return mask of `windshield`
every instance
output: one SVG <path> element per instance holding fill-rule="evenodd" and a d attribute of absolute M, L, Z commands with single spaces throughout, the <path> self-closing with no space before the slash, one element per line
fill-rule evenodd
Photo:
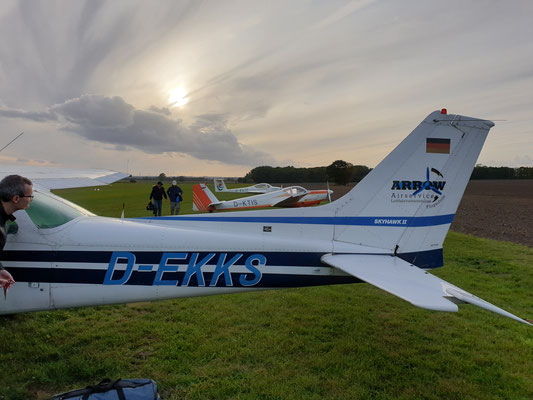
<path fill-rule="evenodd" d="M 292 186 L 294 187 L 290 187 L 283 189 L 286 193 L 292 196 L 302 195 L 308 192 L 307 191 L 307 190 L 299 186 Z"/>
<path fill-rule="evenodd" d="M 95 215 L 78 206 L 52 194 L 45 194 L 38 191 L 34 191 L 34 198 L 26 212 L 34 224 L 40 229 L 47 229 L 56 227 L 64 224 L 80 216 L 84 216 Z"/>

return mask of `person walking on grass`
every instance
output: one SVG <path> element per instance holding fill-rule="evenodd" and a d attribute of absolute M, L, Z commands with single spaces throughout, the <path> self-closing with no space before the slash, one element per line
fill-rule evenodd
<path fill-rule="evenodd" d="M 174 180 L 172 181 L 172 185 L 167 191 L 167 193 L 169 197 L 170 203 L 170 214 L 173 215 L 175 214 L 178 215 L 180 211 L 180 203 L 182 200 L 182 194 L 183 194 L 182 190 L 178 185 L 177 187 L 177 182 L 178 181 Z"/>
<path fill-rule="evenodd" d="M 150 195 L 150 200 L 154 199 L 153 200 L 154 208 L 154 215 L 157 216 L 161 216 L 162 206 L 162 201 L 163 197 L 167 200 L 167 196 L 163 187 L 162 181 L 158 181 L 156 185 L 152 187 L 152 191 Z"/>

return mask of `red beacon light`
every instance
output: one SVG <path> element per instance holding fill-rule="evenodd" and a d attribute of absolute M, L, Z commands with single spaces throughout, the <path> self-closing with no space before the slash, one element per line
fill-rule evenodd
<path fill-rule="evenodd" d="M 447 110 L 448 109 L 445 108 L 441 109 L 441 114 L 445 114 L 446 116 L 447 112 Z"/>

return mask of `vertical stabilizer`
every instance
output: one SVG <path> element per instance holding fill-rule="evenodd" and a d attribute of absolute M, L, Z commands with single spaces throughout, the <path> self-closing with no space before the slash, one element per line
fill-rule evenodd
<path fill-rule="evenodd" d="M 205 184 L 194 184 L 193 187 L 193 211 L 211 211 L 213 208 L 209 206 L 213 203 L 218 203 L 218 200 Z"/>
<path fill-rule="evenodd" d="M 489 130 L 495 124 L 490 121 L 457 115 L 447 115 L 444 110 L 432 113 L 348 194 L 327 207 L 332 207 L 336 217 L 349 217 L 356 216 L 365 223 L 336 225 L 334 237 L 337 241 L 362 244 L 386 249 L 400 256 L 404 253 L 410 253 L 409 261 L 423 267 L 437 266 L 442 263 L 442 244 L 459 204 Z M 427 262 L 416 254 L 433 254 Z"/>
<path fill-rule="evenodd" d="M 215 178 L 214 180 L 214 184 L 215 192 L 224 192 L 228 191 L 226 186 L 224 180 L 220 178 Z"/>

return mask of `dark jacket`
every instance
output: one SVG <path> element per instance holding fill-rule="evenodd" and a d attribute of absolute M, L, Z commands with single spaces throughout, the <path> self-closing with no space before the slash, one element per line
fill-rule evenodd
<path fill-rule="evenodd" d="M 16 218 L 12 215 L 8 215 L 5 211 L 1 202 L 0 203 L 0 252 L 4 250 L 3 249 L 5 245 L 7 236 L 6 229 L 5 224 L 6 226 L 7 221 L 14 221 Z M 0 269 L 3 269 L 1 262 L 0 263 Z"/>
<path fill-rule="evenodd" d="M 167 193 L 171 202 L 178 202 L 182 201 L 182 193 L 183 195 L 182 189 L 178 186 L 171 186 L 167 191 Z"/>
<path fill-rule="evenodd" d="M 163 196 L 166 200 L 167 198 L 167 196 L 163 187 L 158 187 L 156 184 L 154 187 L 153 185 L 152 191 L 150 195 L 150 201 L 151 199 L 158 200 L 162 200 Z"/>

